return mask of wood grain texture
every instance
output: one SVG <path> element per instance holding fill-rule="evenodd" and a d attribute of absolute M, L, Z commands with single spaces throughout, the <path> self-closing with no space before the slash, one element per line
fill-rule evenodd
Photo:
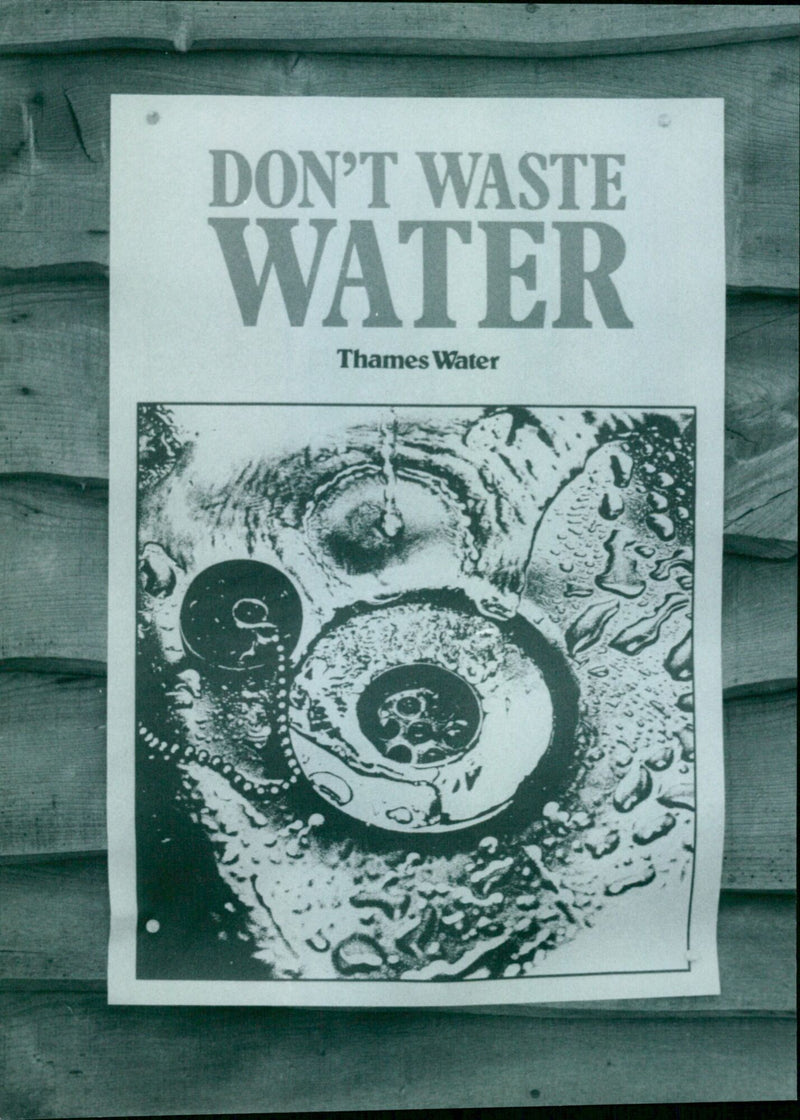
<path fill-rule="evenodd" d="M 542 57 L 624 53 L 685 48 L 797 35 L 800 21 L 793 5 L 599 5 L 440 3 L 352 3 L 334 6 L 326 3 L 266 2 L 261 3 L 145 0 L 2 0 L 0 7 L 0 53 L 107 49 L 113 47 L 178 51 L 230 49 L 518 57 Z"/>
<path fill-rule="evenodd" d="M 0 787 L 5 791 L 0 806 L 0 861 L 105 850 L 105 689 L 102 680 L 33 673 L 0 673 Z M 751 890 L 792 890 L 796 882 L 794 839 L 796 830 L 795 773 L 796 700 L 793 692 L 729 700 L 725 705 L 726 824 L 723 881 L 725 888 Z"/>
<path fill-rule="evenodd" d="M 0 988 L 23 990 L 64 985 L 74 989 L 105 985 L 109 910 L 107 868 L 105 855 L 65 861 L 16 865 L 0 865 L 0 892 L 4 900 L 0 915 Z"/>
<path fill-rule="evenodd" d="M 0 287 L 0 470 L 11 473 L 26 472 L 77 477 L 108 477 L 108 284 L 104 279 L 69 282 L 52 281 Z"/>
<path fill-rule="evenodd" d="M 724 706 L 725 782 L 726 793 L 723 882 L 738 889 L 792 889 L 796 886 L 797 780 L 796 740 L 797 730 L 797 693 L 791 691 L 775 695 L 738 698 L 727 701 Z"/>
<path fill-rule="evenodd" d="M 0 630 L 0 658 L 57 659 L 91 670 L 103 669 L 106 656 L 108 508 L 106 488 L 84 487 L 77 483 L 58 479 L 17 481 L 0 479 L 0 584 L 2 588 L 2 626 Z"/>
<path fill-rule="evenodd" d="M 797 511 L 798 489 L 797 442 L 793 440 L 750 458 L 726 463 L 725 484 L 725 528 L 726 550 L 775 558 L 795 556 L 797 551 Z"/>
<path fill-rule="evenodd" d="M 723 621 L 722 630 L 723 686 L 728 697 L 762 691 L 795 687 L 797 678 L 797 644 L 795 626 L 797 614 L 797 568 L 794 561 L 762 561 L 727 555 L 723 565 Z M 768 664 L 771 671 L 763 672 Z"/>
<path fill-rule="evenodd" d="M 794 1019 L 606 1017 L 600 1029 L 596 1018 L 551 1020 L 544 1031 L 537 1019 L 416 1011 L 331 1011 L 216 1008 L 107 1008 L 101 994 L 41 993 L 0 996 L 1 1111 L 8 1120 L 20 1118 L 144 1114 L 225 1112 L 268 1112 L 353 1109 L 515 1106 L 667 1101 L 792 1099 L 795 1089 Z"/>
<path fill-rule="evenodd" d="M 725 533 L 727 550 L 774 557 L 796 555 L 797 545 L 797 413 L 798 317 L 796 300 L 731 294 L 727 304 L 725 438 Z"/>
<path fill-rule="evenodd" d="M 106 847 L 106 815 L 105 796 L 106 774 L 106 681 L 97 678 L 11 672 L 0 674 L 0 787 L 5 792 L 0 805 L 0 859 L 15 855 L 104 851 Z"/>
<path fill-rule="evenodd" d="M 52 278 L 0 286 L 0 472 L 54 474 L 83 478 L 107 478 L 108 468 L 108 283 L 98 277 L 63 282 Z M 798 312 L 794 298 L 730 294 L 728 303 L 726 378 L 726 549 L 766 557 L 784 557 L 796 554 Z"/>
<path fill-rule="evenodd" d="M 105 989 L 108 912 L 107 869 L 105 857 L 94 857 L 65 861 L 0 866 L 0 892 L 5 902 L 0 914 L 0 989 L 26 991 L 50 987 L 77 990 Z M 491 1013 L 523 1014 L 539 1018 L 581 1017 L 591 1013 L 599 1018 L 619 1011 L 647 1017 L 659 1012 L 678 1016 L 791 1014 L 796 1008 L 794 896 L 723 893 L 720 903 L 718 934 L 722 994 L 714 996 L 530 1005 L 491 1009 Z"/>
<path fill-rule="evenodd" d="M 107 498 L 104 486 L 83 485 L 69 479 L 0 477 L 0 586 L 3 598 L 0 661 L 36 660 L 47 662 L 59 661 L 85 671 L 102 671 L 106 653 L 107 560 Z M 796 679 L 796 643 L 794 631 L 797 580 L 795 563 L 727 556 L 724 563 L 723 679 L 726 690 L 742 693 L 788 686 Z"/>
<path fill-rule="evenodd" d="M 0 61 L 0 117 L 3 126 L 0 153 L 0 268 L 23 268 L 80 262 L 107 263 L 109 93 L 381 96 L 590 97 L 724 97 L 726 102 L 726 189 L 727 281 L 732 287 L 792 291 L 798 287 L 797 214 L 798 165 L 797 44 L 791 39 L 693 50 L 572 60 L 439 58 L 435 67 L 425 57 L 207 53 L 166 57 L 133 53 L 11 58 Z"/>

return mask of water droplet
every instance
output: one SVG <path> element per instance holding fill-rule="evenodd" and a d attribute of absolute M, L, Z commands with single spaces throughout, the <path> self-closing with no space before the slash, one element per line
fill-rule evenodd
<path fill-rule="evenodd" d="M 694 711 L 693 692 L 686 692 L 677 698 L 676 705 L 680 711 L 690 713 Z"/>
<path fill-rule="evenodd" d="M 693 785 L 688 785 L 678 786 L 664 791 L 658 798 L 659 802 L 669 808 L 682 808 L 690 810 L 694 810 L 695 806 L 695 795 Z"/>
<path fill-rule="evenodd" d="M 645 587 L 645 582 L 639 577 L 636 560 L 627 554 L 626 546 L 629 542 L 629 535 L 623 530 L 614 530 L 604 544 L 604 548 L 608 555 L 607 565 L 603 573 L 595 579 L 596 584 L 602 589 L 627 598 L 634 598 L 640 595 Z"/>
<path fill-rule="evenodd" d="M 312 937 L 306 939 L 306 944 L 313 950 L 317 952 L 326 952 L 330 947 L 330 942 L 319 929 Z"/>
<path fill-rule="evenodd" d="M 384 964 L 385 956 L 379 944 L 374 939 L 362 934 L 353 934 L 338 944 L 333 952 L 333 964 L 342 975 L 349 976 L 374 972 L 380 969 Z"/>
<path fill-rule="evenodd" d="M 605 888 L 605 894 L 609 896 L 616 896 L 634 888 L 647 885 L 655 879 L 655 870 L 651 865 L 647 865 L 639 871 L 627 876 L 619 878 L 608 884 Z"/>
<path fill-rule="evenodd" d="M 399 908 L 395 901 L 382 895 L 375 895 L 362 892 L 362 893 L 351 895 L 349 899 L 350 904 L 355 908 L 373 910 L 378 909 L 391 919 L 395 918 Z"/>
<path fill-rule="evenodd" d="M 144 590 L 152 596 L 164 598 L 170 595 L 176 586 L 176 573 L 179 569 L 177 564 L 162 546 L 153 542 L 144 545 L 138 561 L 139 578 Z"/>
<path fill-rule="evenodd" d="M 654 749 L 649 756 L 645 759 L 645 763 L 648 768 L 655 771 L 660 771 L 668 768 L 673 761 L 674 753 L 671 747 L 667 743 Z"/>
<path fill-rule="evenodd" d="M 610 463 L 613 479 L 616 486 L 623 488 L 628 486 L 631 478 L 633 467 L 633 459 L 621 448 L 614 451 L 610 458 Z"/>
<path fill-rule="evenodd" d="M 619 604 L 612 600 L 607 600 L 591 606 L 567 629 L 566 638 L 568 651 L 573 656 L 589 648 L 599 641 L 609 620 L 616 614 L 619 608 Z"/>
<path fill-rule="evenodd" d="M 538 908 L 535 915 L 537 922 L 541 922 L 557 920 L 562 917 L 562 911 L 556 904 L 548 902 L 543 902 Z"/>
<path fill-rule="evenodd" d="M 397 948 L 404 953 L 419 957 L 424 956 L 427 949 L 436 936 L 439 921 L 436 909 L 428 903 L 424 909 L 418 923 L 396 940 Z"/>
<path fill-rule="evenodd" d="M 560 809 L 560 806 L 555 802 L 547 802 L 542 809 L 542 816 L 549 824 L 553 832 L 559 835 L 565 835 L 567 831 L 570 819 L 568 813 Z"/>
<path fill-rule="evenodd" d="M 147 933 L 154 934 L 160 931 L 160 922 L 155 919 L 149 919 L 145 925 L 145 929 Z"/>
<path fill-rule="evenodd" d="M 470 882 L 473 887 L 482 887 L 482 893 L 485 897 L 496 884 L 510 871 L 514 864 L 514 857 L 505 857 L 507 858 L 493 860 L 483 868 L 474 872 L 470 876 Z"/>
<path fill-rule="evenodd" d="M 508 620 L 514 617 L 516 613 L 516 607 L 508 603 L 503 603 L 498 600 L 482 599 L 478 604 L 479 611 L 485 616 L 493 619 Z"/>
<path fill-rule="evenodd" d="M 664 813 L 650 820 L 640 823 L 633 832 L 633 841 L 639 845 L 646 845 L 667 834 L 676 825 L 676 819 L 671 813 Z"/>
<path fill-rule="evenodd" d="M 392 539 L 399 535 L 404 530 L 404 522 L 397 505 L 396 497 L 397 489 L 397 477 L 393 460 L 396 449 L 396 423 L 393 415 L 392 422 L 382 427 L 382 442 L 381 446 L 382 466 L 384 481 L 384 505 L 379 523 L 381 531 L 387 538 Z"/>
<path fill-rule="evenodd" d="M 517 896 L 516 901 L 517 907 L 522 910 L 530 910 L 536 908 L 538 901 L 537 896 L 530 894 L 524 894 Z"/>
<path fill-rule="evenodd" d="M 520 961 L 524 961 L 530 959 L 541 948 L 546 948 L 550 942 L 552 942 L 555 936 L 555 931 L 552 929 L 545 928 L 539 930 L 532 939 L 521 944 L 517 952 L 517 956 Z"/>
<path fill-rule="evenodd" d="M 652 579 L 659 581 L 663 581 L 669 578 L 673 570 L 678 569 L 682 569 L 690 573 L 692 570 L 692 564 L 688 557 L 685 549 L 680 548 L 669 556 L 659 560 L 650 573 Z"/>
<path fill-rule="evenodd" d="M 353 798 L 353 793 L 349 785 L 340 777 L 329 772 L 322 771 L 310 775 L 310 780 L 315 789 L 325 798 L 341 806 L 346 804 Z"/>
<path fill-rule="evenodd" d="M 671 518 L 662 513 L 650 513 L 646 519 L 646 523 L 659 539 L 666 541 L 673 538 L 675 534 L 675 527 Z"/>
<path fill-rule="evenodd" d="M 680 744 L 681 750 L 681 757 L 683 761 L 690 762 L 694 761 L 695 755 L 695 748 L 694 735 L 691 728 L 685 728 L 678 731 L 675 736 Z"/>
<path fill-rule="evenodd" d="M 580 586 L 570 583 L 568 583 L 564 593 L 564 598 L 585 598 L 591 596 L 593 593 L 591 589 L 586 587 Z"/>
<path fill-rule="evenodd" d="M 626 744 L 619 743 L 616 748 L 613 755 L 612 764 L 619 769 L 625 769 L 630 765 L 633 756 L 631 750 Z"/>
<path fill-rule="evenodd" d="M 616 808 L 621 812 L 629 812 L 638 804 L 648 797 L 652 790 L 652 778 L 646 766 L 640 765 L 631 768 L 622 778 L 614 791 L 613 802 Z"/>
<path fill-rule="evenodd" d="M 479 850 L 486 852 L 490 856 L 494 854 L 497 850 L 499 842 L 497 838 L 493 836 L 487 835 L 481 839 L 478 845 Z"/>
<path fill-rule="evenodd" d="M 594 858 L 599 858 L 614 851 L 619 846 L 620 836 L 618 830 L 609 828 L 605 829 L 598 828 L 585 835 L 584 842 L 586 847 Z"/>
<path fill-rule="evenodd" d="M 688 600 L 677 593 L 669 593 L 654 614 L 646 617 L 619 632 L 608 644 L 613 648 L 628 655 L 634 655 L 657 641 L 663 624 L 677 611 L 688 605 Z"/>
<path fill-rule="evenodd" d="M 411 823 L 413 816 L 412 812 L 406 807 L 396 807 L 386 811 L 387 818 L 394 821 L 399 824 L 407 824 Z"/>
<path fill-rule="evenodd" d="M 691 629 L 686 634 L 676 645 L 671 648 L 664 661 L 664 665 L 671 677 L 676 680 L 682 681 L 691 679 L 693 668 L 693 650 Z"/>
<path fill-rule="evenodd" d="M 669 500 L 667 496 L 656 490 L 653 490 L 648 493 L 647 500 L 652 509 L 658 512 L 663 512 L 669 507 Z"/>
<path fill-rule="evenodd" d="M 381 523 L 381 528 L 385 536 L 392 538 L 397 536 L 404 529 L 404 523 L 394 501 L 388 502 L 382 516 Z"/>
<path fill-rule="evenodd" d="M 603 496 L 600 503 L 599 510 L 600 516 L 606 520 L 615 520 L 624 512 L 625 506 L 622 496 L 616 491 L 607 491 Z"/>

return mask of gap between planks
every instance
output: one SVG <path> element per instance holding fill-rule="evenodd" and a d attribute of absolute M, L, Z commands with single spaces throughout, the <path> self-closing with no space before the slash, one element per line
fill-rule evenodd
<path fill-rule="evenodd" d="M 228 2 L 224 5 L 196 0 L 191 3 L 168 0 L 59 0 L 4 0 L 0 6 L 0 53 L 87 51 L 117 48 L 183 52 L 205 50 L 265 50 L 513 57 L 565 57 L 669 50 L 797 36 L 798 16 L 792 5 L 597 5 L 437 3 L 368 3 Z"/>

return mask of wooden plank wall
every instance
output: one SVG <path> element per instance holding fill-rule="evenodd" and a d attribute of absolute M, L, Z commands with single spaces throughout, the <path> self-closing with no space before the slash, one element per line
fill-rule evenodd
<path fill-rule="evenodd" d="M 766 5 L 278 4 L 84 0 L 0 0 L 0 788 L 0 1116 L 12 1118 L 139 1114 L 783 1099 L 794 1096 L 795 604 L 796 600 L 798 8 Z M 728 318 L 723 662 L 728 810 L 720 923 L 721 997 L 494 1009 L 490 1013 L 107 1008 L 103 989 L 107 911 L 104 804 L 108 296 L 107 291 L 109 99 L 110 92 L 173 93 L 520 96 L 712 96 L 725 98 Z"/>

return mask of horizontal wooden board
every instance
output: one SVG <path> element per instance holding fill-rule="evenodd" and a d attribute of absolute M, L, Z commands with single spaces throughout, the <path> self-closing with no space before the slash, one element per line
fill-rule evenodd
<path fill-rule="evenodd" d="M 723 880 L 740 888 L 792 887 L 796 884 L 797 704 L 795 691 L 769 696 L 757 696 L 728 700 L 724 707 L 724 732 L 726 775 L 726 824 L 723 860 Z"/>
<path fill-rule="evenodd" d="M 104 856 L 64 861 L 0 866 L 0 893 L 4 901 L 0 916 L 0 988 L 18 990 L 66 987 L 76 990 L 105 987 L 108 922 L 107 866 Z M 519 1013 L 544 1018 L 620 1013 L 650 1016 L 658 1012 L 690 1017 L 700 1014 L 789 1014 L 795 1010 L 795 896 L 722 893 L 718 929 L 721 995 L 713 996 L 537 1005 L 491 1009 L 493 1013 Z"/>
<path fill-rule="evenodd" d="M 593 1018 L 549 1021 L 545 1031 L 537 1020 L 424 1011 L 299 1011 L 221 1008 L 107 1008 L 101 994 L 5 994 L 0 999 L 1 1062 L 0 1112 L 7 1120 L 130 1114 L 313 1111 L 318 1110 L 604 1104 L 668 1101 L 790 1099 L 795 1093 L 794 1019 L 679 1019 L 607 1018 L 600 1024 Z"/>
<path fill-rule="evenodd" d="M 0 804 L 0 860 L 12 854 L 33 855 L 51 852 L 65 853 L 106 850 L 106 768 L 105 749 L 106 727 L 106 682 L 99 678 L 11 672 L 0 674 L 0 787 L 5 792 Z"/>
<path fill-rule="evenodd" d="M 0 865 L 0 892 L 4 900 L 0 913 L 0 987 L 28 988 L 67 985 L 76 988 L 105 982 L 109 912 L 107 866 L 105 855 L 50 863 L 27 863 L 19 865 Z"/>
<path fill-rule="evenodd" d="M 0 61 L 0 109 L 3 125 L 0 153 L 0 267 L 20 268 L 76 262 L 107 262 L 109 93 L 385 96 L 588 97 L 719 97 L 726 101 L 726 179 L 727 281 L 731 286 L 792 291 L 798 287 L 797 229 L 798 145 L 797 93 L 798 55 L 796 42 L 789 39 L 689 50 L 575 60 L 438 58 L 304 54 L 206 53 L 168 57 L 130 53 L 71 56 L 20 56 Z"/>
<path fill-rule="evenodd" d="M 106 478 L 108 470 L 108 318 L 107 283 L 100 277 L 60 282 L 54 279 L 0 286 L 0 472 Z M 728 302 L 726 377 L 726 549 L 757 555 L 778 557 L 796 554 L 798 312 L 794 298 L 730 294 Z"/>
<path fill-rule="evenodd" d="M 725 549 L 775 557 L 796 555 L 797 513 L 798 312 L 796 300 L 742 295 L 728 296 L 726 338 L 725 469 Z"/>
<path fill-rule="evenodd" d="M 105 689 L 101 679 L 12 672 L 0 674 L 0 787 L 5 791 L 0 806 L 0 860 L 105 849 Z M 793 692 L 728 700 L 725 705 L 725 759 L 727 802 L 723 881 L 728 889 L 783 890 L 794 889 L 796 812 L 794 789 L 796 778 L 795 746 L 796 700 Z"/>
<path fill-rule="evenodd" d="M 798 490 L 797 444 L 794 439 L 753 458 L 726 463 L 725 484 L 725 532 L 726 550 L 774 558 L 791 557 L 797 553 L 797 512 Z"/>
<path fill-rule="evenodd" d="M 732 459 L 743 461 L 759 455 L 796 437 L 797 423 L 798 306 L 796 297 L 777 297 L 729 292 L 726 311 L 726 453 Z"/>
<path fill-rule="evenodd" d="M 86 670 L 101 670 L 106 656 L 107 552 L 107 496 L 104 488 L 62 479 L 0 477 L 0 589 L 3 599 L 3 625 L 0 631 L 0 661 L 61 661 Z M 726 556 L 724 566 L 723 680 L 726 689 L 745 693 L 764 687 L 785 687 L 796 678 L 796 644 L 794 626 L 797 578 L 794 562 Z"/>
<path fill-rule="evenodd" d="M 594 5 L 442 3 L 350 3 L 343 5 L 310 2 L 254 3 L 157 0 L 75 0 L 2 0 L 0 7 L 0 53 L 107 49 L 113 47 L 185 51 L 218 49 L 303 50 L 307 51 L 550 57 L 663 50 L 783 37 L 798 34 L 798 14 L 791 5 Z"/>
<path fill-rule="evenodd" d="M 742 695 L 770 688 L 793 687 L 797 679 L 797 643 L 795 625 L 797 614 L 797 568 L 794 560 L 776 561 L 763 561 L 730 555 L 723 559 L 723 613 L 722 636 L 723 686 L 727 696 Z"/>
<path fill-rule="evenodd" d="M 103 669 L 106 657 L 107 559 L 108 506 L 106 487 L 84 487 L 72 480 L 0 480 L 0 570 L 3 622 L 0 632 L 0 661 L 7 658 L 59 659 L 80 663 L 82 668 Z"/>
<path fill-rule="evenodd" d="M 108 478 L 108 283 L 103 279 L 67 282 L 49 281 L 20 286 L 0 286 L 0 472 L 27 472 L 66 476 Z"/>

